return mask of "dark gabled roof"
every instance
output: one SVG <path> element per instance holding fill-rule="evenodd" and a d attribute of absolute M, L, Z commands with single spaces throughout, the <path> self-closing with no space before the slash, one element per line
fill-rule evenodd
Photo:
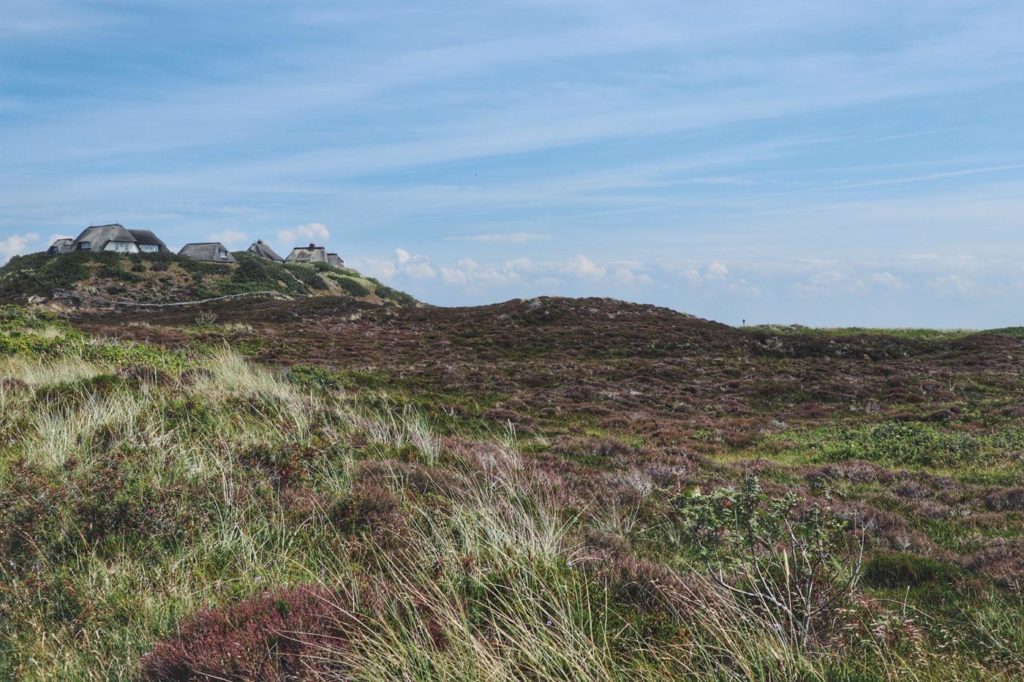
<path fill-rule="evenodd" d="M 284 259 L 277 254 L 270 246 L 261 240 L 258 240 L 248 247 L 248 251 L 258 256 L 278 262 L 284 262 Z"/>
<path fill-rule="evenodd" d="M 168 250 L 165 243 L 161 240 L 150 230 L 144 230 L 130 229 L 128 231 L 135 239 L 139 245 L 152 245 L 160 247 L 160 251 L 167 251 Z"/>
<path fill-rule="evenodd" d="M 177 255 L 200 261 L 223 263 L 236 263 L 235 259 L 224 245 L 219 242 L 206 242 L 202 243 L 191 243 L 184 245 Z M 226 253 L 226 258 L 219 258 L 218 254 L 222 251 Z"/>

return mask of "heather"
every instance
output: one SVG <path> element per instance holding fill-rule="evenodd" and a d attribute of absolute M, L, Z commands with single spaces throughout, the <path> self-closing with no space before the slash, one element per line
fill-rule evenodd
<path fill-rule="evenodd" d="M 327 299 L 316 307 L 272 303 L 142 318 L 72 316 L 70 320 L 23 308 L 4 308 L 0 322 L 0 679 L 538 679 L 757 679 L 761 680 L 1014 679 L 1024 675 L 1024 571 L 1021 386 L 1008 356 L 1019 346 L 1013 336 L 950 334 L 738 330 L 613 302 L 521 302 L 498 310 L 361 312 Z"/>

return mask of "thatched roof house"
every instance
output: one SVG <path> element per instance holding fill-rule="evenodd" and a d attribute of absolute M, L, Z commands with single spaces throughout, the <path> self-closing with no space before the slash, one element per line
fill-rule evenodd
<path fill-rule="evenodd" d="M 258 240 L 248 247 L 248 252 L 252 253 L 255 255 L 280 263 L 284 262 L 284 259 L 277 254 L 270 246 L 261 240 Z"/>
<path fill-rule="evenodd" d="M 135 253 L 140 252 L 136 237 L 120 224 L 108 224 L 110 225 L 93 226 L 87 227 L 74 241 L 74 250 L 84 252 L 102 252 Z"/>
<path fill-rule="evenodd" d="M 308 246 L 300 247 L 294 247 L 286 259 L 286 262 L 303 263 L 328 263 L 325 247 L 321 246 L 317 246 L 311 242 Z"/>
<path fill-rule="evenodd" d="M 339 268 L 344 268 L 344 262 L 337 253 L 327 253 L 327 260 L 328 264 L 334 267 Z"/>
<path fill-rule="evenodd" d="M 88 252 L 143 253 L 168 253 L 166 245 L 151 230 L 130 230 L 119 224 L 107 224 L 109 225 L 90 226 L 81 232 L 76 239 L 63 238 L 56 240 L 47 251 L 53 255 L 75 251 Z"/>
<path fill-rule="evenodd" d="M 70 238 L 59 238 L 53 242 L 47 251 L 49 254 L 54 255 L 71 252 L 75 249 L 74 240 Z"/>
<path fill-rule="evenodd" d="M 130 229 L 128 231 L 135 239 L 141 253 L 165 253 L 169 251 L 165 243 L 161 240 L 150 230 L 142 230 Z"/>
<path fill-rule="evenodd" d="M 177 255 L 199 261 L 221 263 L 235 263 L 236 261 L 227 248 L 219 242 L 209 242 L 205 243 L 191 243 L 184 245 Z"/>

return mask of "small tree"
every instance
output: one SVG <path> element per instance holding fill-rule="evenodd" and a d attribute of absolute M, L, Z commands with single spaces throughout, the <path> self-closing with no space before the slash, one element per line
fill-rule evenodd
<path fill-rule="evenodd" d="M 831 516 L 817 504 L 801 506 L 799 498 L 791 493 L 781 497 L 766 498 L 756 476 L 745 479 L 740 489 L 718 489 L 708 495 L 693 494 L 678 498 L 685 522 L 697 543 L 701 558 L 716 583 L 754 607 L 783 641 L 805 649 L 818 635 L 834 628 L 842 611 L 856 591 L 861 572 L 864 540 L 861 536 L 854 559 L 846 559 L 848 522 Z"/>

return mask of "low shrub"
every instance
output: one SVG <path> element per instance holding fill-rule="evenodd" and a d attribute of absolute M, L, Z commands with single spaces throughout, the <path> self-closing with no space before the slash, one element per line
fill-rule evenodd
<path fill-rule="evenodd" d="M 685 528 L 697 542 L 700 555 L 712 580 L 778 624 L 779 635 L 791 645 L 803 649 L 833 633 L 840 625 L 856 594 L 861 569 L 859 556 L 850 561 L 847 556 L 847 521 L 833 516 L 817 506 L 802 504 L 794 493 L 772 498 L 764 494 L 757 478 L 750 475 L 739 490 L 724 487 L 706 495 L 682 494 L 677 499 Z"/>
<path fill-rule="evenodd" d="M 995 511 L 1024 511 L 1024 488 L 1012 488 L 992 492 L 985 497 L 985 504 L 988 509 Z"/>
<path fill-rule="evenodd" d="M 340 275 L 331 278 L 347 293 L 356 297 L 363 297 L 371 295 L 372 291 L 359 281 L 351 277 Z"/>
<path fill-rule="evenodd" d="M 407 306 L 411 306 L 417 303 L 416 299 L 407 293 L 399 291 L 385 285 L 373 278 L 367 278 L 375 287 L 375 291 L 376 295 L 383 299 L 392 301 L 400 305 Z"/>
<path fill-rule="evenodd" d="M 926 584 L 937 583 L 951 583 L 959 577 L 959 569 L 951 564 L 937 560 L 906 553 L 885 553 L 873 556 L 865 563 L 863 579 L 867 586 L 883 588 L 896 588 L 915 587 Z"/>
<path fill-rule="evenodd" d="M 288 380 L 304 388 L 320 391 L 335 391 L 343 388 L 342 378 L 335 372 L 319 367 L 304 365 L 297 365 L 289 369 Z"/>
<path fill-rule="evenodd" d="M 403 522 L 401 503 L 388 489 L 374 484 L 365 484 L 353 490 L 351 494 L 338 500 L 328 511 L 328 516 L 332 524 L 348 533 L 355 533 L 371 530 L 377 535 L 399 529 Z"/>
<path fill-rule="evenodd" d="M 18 330 L 38 329 L 47 326 L 62 324 L 53 312 L 27 308 L 15 305 L 0 305 L 0 324 L 5 332 L 9 333 Z"/>
<path fill-rule="evenodd" d="M 285 266 L 287 270 L 297 279 L 311 289 L 320 290 L 325 290 L 329 288 L 315 268 L 305 265 L 290 264 Z"/>
<path fill-rule="evenodd" d="M 115 374 L 103 374 L 95 376 L 41 387 L 35 391 L 35 400 L 38 405 L 47 408 L 61 407 L 68 408 L 75 408 L 90 400 L 107 397 L 127 389 L 135 383 L 132 379 Z"/>
<path fill-rule="evenodd" d="M 141 678 L 154 682 L 183 682 L 201 679 L 247 681 L 258 680 L 269 682 L 312 678 L 327 671 L 321 653 L 328 646 L 336 646 L 345 637 L 346 629 L 342 616 L 346 611 L 338 607 L 336 595 L 320 586 L 307 586 L 261 594 L 226 608 L 200 611 L 182 622 L 177 637 L 159 643 L 141 662 Z"/>
<path fill-rule="evenodd" d="M 90 273 L 87 263 L 90 259 L 90 255 L 74 253 L 70 253 L 54 257 L 36 272 L 41 283 L 48 288 L 67 288 L 88 277 Z"/>
<path fill-rule="evenodd" d="M 835 442 L 825 444 L 823 454 L 824 460 L 835 461 L 851 459 L 862 459 L 897 466 L 938 467 L 952 467 L 978 463 L 982 458 L 982 440 L 969 434 L 942 431 L 934 426 L 917 422 L 888 422 L 873 427 L 843 432 Z"/>

